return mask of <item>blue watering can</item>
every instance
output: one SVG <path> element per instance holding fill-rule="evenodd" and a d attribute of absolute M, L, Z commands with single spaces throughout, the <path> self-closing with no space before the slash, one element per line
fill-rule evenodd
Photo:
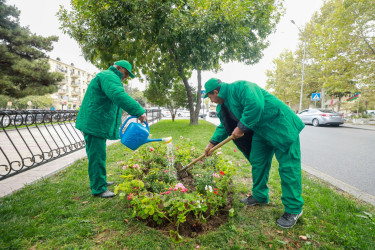
<path fill-rule="evenodd" d="M 166 143 L 170 143 L 172 141 L 172 137 L 163 138 L 157 139 L 150 139 L 148 138 L 149 134 L 149 127 L 147 121 L 145 121 L 145 123 L 146 127 L 139 123 L 131 122 L 123 133 L 123 129 L 129 119 L 134 118 L 138 118 L 135 116 L 129 116 L 125 121 L 121 127 L 119 133 L 121 139 L 121 143 L 133 150 L 135 150 L 142 145 L 146 143 L 157 141 L 162 141 Z"/>

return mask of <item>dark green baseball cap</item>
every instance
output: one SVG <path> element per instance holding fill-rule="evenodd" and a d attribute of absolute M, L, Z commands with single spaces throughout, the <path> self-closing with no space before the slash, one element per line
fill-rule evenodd
<path fill-rule="evenodd" d="M 131 72 L 132 68 L 132 66 L 128 61 L 124 60 L 119 60 L 121 61 L 116 61 L 114 64 L 124 68 L 128 70 L 129 71 L 129 75 L 131 78 L 135 78 L 135 75 Z"/>
<path fill-rule="evenodd" d="M 207 94 L 212 91 L 216 89 L 219 85 L 222 82 L 218 79 L 216 78 L 212 78 L 210 79 L 206 82 L 204 86 L 205 86 L 206 93 L 204 97 L 205 98 L 207 98 Z"/>

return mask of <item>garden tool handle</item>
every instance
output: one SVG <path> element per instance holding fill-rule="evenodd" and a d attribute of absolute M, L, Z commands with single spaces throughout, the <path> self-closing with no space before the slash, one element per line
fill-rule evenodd
<path fill-rule="evenodd" d="M 211 148 L 209 152 L 213 152 L 214 151 L 225 144 L 233 139 L 232 135 L 230 136 L 218 144 L 216 145 L 212 148 Z M 205 154 L 203 154 L 197 158 L 187 165 L 187 166 L 180 170 L 180 172 L 188 168 L 193 165 L 197 162 L 201 160 L 201 159 L 205 157 Z"/>

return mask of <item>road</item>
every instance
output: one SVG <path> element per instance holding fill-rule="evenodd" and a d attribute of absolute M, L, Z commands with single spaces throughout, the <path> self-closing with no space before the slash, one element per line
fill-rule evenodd
<path fill-rule="evenodd" d="M 315 127 L 307 125 L 300 135 L 302 160 L 303 164 L 328 176 L 343 182 L 373 196 L 375 196 L 375 130 L 369 130 L 347 127 Z M 217 125 L 220 123 L 218 118 L 212 118 L 208 117 L 207 120 Z"/>
<path fill-rule="evenodd" d="M 374 151 L 375 145 L 375 130 L 368 130 L 345 127 L 314 127 L 307 124 L 305 128 L 301 133 L 300 137 L 301 141 L 302 163 L 307 165 L 317 170 L 368 193 L 375 196 L 375 155 Z"/>

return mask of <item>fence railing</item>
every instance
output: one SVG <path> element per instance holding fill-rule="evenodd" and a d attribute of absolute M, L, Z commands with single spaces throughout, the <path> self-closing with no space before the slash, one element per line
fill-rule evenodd
<path fill-rule="evenodd" d="M 74 110 L 55 111 L 43 110 L 35 110 L 31 111 L 27 110 L 15 111 L 0 110 L 0 181 L 9 177 L 44 164 L 81 149 L 85 147 L 85 143 L 84 138 L 81 132 L 75 128 L 75 122 L 77 117 L 78 111 Z M 161 115 L 160 110 L 146 110 L 147 117 L 149 122 L 157 121 L 161 119 Z M 122 121 L 126 120 L 127 114 L 123 114 Z"/>

